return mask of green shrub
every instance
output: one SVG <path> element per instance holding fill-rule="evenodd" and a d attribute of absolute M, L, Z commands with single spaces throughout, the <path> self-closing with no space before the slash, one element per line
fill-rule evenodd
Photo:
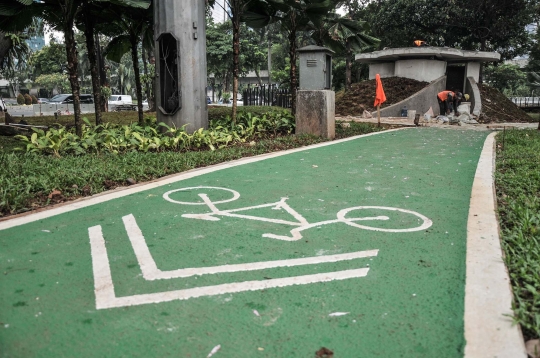
<path fill-rule="evenodd" d="M 61 126 L 44 131 L 40 129 L 33 129 L 34 133 L 29 137 L 20 135 L 15 137 L 23 142 L 27 152 L 51 154 L 57 157 L 66 154 L 75 154 L 96 153 L 107 152 L 116 154 L 131 151 L 147 152 L 152 151 L 182 151 L 208 149 L 213 150 L 233 144 L 290 134 L 294 129 L 294 119 L 289 111 L 281 109 L 260 116 L 256 116 L 249 113 L 243 113 L 239 115 L 234 125 L 229 117 L 212 122 L 208 130 L 202 128 L 191 134 L 186 132 L 185 127 L 180 128 L 170 127 L 163 123 L 155 124 L 155 119 L 151 116 L 145 117 L 146 126 L 140 126 L 137 122 L 129 125 L 118 125 L 107 123 L 97 126 L 91 125 L 87 118 L 83 118 L 82 135 L 77 137 L 73 129 L 69 130 Z"/>
<path fill-rule="evenodd" d="M 279 107 L 265 106 L 238 106 L 237 111 L 238 115 L 245 113 L 250 113 L 256 116 L 261 116 L 268 113 L 275 112 L 275 111 L 280 112 L 284 110 L 290 112 L 290 110 Z M 232 107 L 220 106 L 214 106 L 210 105 L 208 114 L 209 122 L 216 120 L 223 119 L 227 117 L 232 115 Z"/>
<path fill-rule="evenodd" d="M 17 96 L 17 104 L 20 105 L 24 105 L 25 103 L 25 97 L 21 94 L 19 93 Z"/>
<path fill-rule="evenodd" d="M 35 95 L 31 95 L 32 104 L 38 104 L 38 100 L 36 96 Z"/>
<path fill-rule="evenodd" d="M 33 104 L 32 103 L 32 97 L 31 99 L 30 95 L 26 94 L 24 96 L 24 104 L 29 105 Z"/>

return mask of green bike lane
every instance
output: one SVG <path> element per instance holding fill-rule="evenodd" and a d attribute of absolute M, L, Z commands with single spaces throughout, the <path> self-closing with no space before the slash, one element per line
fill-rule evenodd
<path fill-rule="evenodd" d="M 487 132 L 428 129 L 390 131 L 314 148 L 308 147 L 292 153 L 212 171 L 126 195 L 75 210 L 0 230 L 0 353 L 5 357 L 93 356 L 270 357 L 311 357 L 323 346 L 333 351 L 335 357 L 420 356 L 463 357 L 464 331 L 465 262 L 468 212 L 473 178 Z"/>

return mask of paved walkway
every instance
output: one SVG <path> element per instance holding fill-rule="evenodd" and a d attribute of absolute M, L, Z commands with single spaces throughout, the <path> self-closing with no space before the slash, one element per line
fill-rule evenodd
<path fill-rule="evenodd" d="M 230 163 L 178 175 L 155 182 L 0 223 L 0 308 L 0 343 L 2 356 L 19 357 L 41 356 L 242 357 L 313 357 L 323 346 L 340 357 L 462 357 L 466 343 L 464 330 L 467 232 L 471 188 L 487 132 L 422 128 L 384 132 Z"/>
<path fill-rule="evenodd" d="M 434 122 L 424 123 L 420 122 L 422 126 L 436 128 L 461 130 L 465 129 L 470 130 L 499 130 L 516 128 L 517 129 L 534 129 L 538 128 L 538 123 L 516 123 L 512 122 L 508 123 L 498 123 L 482 124 L 470 125 L 466 124 L 458 125 L 453 125 Z M 403 127 L 415 127 L 415 126 L 412 120 L 405 117 L 381 117 L 381 123 L 388 125 Z M 343 117 L 336 117 L 336 120 L 348 122 L 352 121 L 357 122 L 370 123 L 374 124 L 378 123 L 378 118 L 365 118 L 357 116 L 345 116 Z"/>

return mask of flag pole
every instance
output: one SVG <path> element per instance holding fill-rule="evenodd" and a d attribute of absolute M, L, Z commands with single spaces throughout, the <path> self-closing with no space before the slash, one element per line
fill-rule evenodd
<path fill-rule="evenodd" d="M 377 105 L 377 111 L 378 123 L 378 127 L 382 126 L 381 125 L 380 118 L 380 105 L 381 104 Z"/>

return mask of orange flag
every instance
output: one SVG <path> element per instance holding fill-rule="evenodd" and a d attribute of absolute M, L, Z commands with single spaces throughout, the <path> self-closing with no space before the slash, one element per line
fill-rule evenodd
<path fill-rule="evenodd" d="M 376 74 L 376 94 L 375 98 L 374 107 L 376 107 L 386 101 L 386 97 L 383 88 L 380 76 L 379 74 Z"/>

